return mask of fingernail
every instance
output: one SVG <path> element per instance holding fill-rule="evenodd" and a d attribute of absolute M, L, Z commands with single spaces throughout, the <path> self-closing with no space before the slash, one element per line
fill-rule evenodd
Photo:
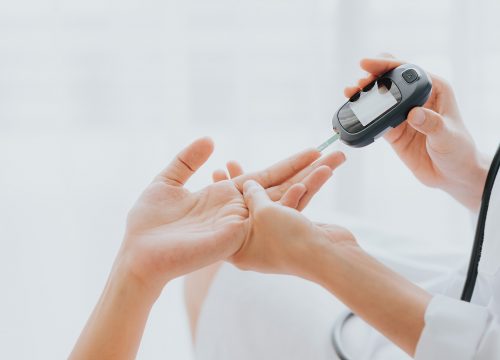
<path fill-rule="evenodd" d="M 423 124 L 425 120 L 425 114 L 423 110 L 419 108 L 415 108 L 417 109 L 413 110 L 413 115 L 411 121 L 412 124 L 419 126 Z"/>

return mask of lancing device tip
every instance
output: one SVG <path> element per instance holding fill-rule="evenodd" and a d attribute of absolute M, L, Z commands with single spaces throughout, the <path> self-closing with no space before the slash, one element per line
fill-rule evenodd
<path fill-rule="evenodd" d="M 340 134 L 339 133 L 335 133 L 335 134 L 323 143 L 317 147 L 317 150 L 321 152 L 329 146 L 340 138 Z"/>

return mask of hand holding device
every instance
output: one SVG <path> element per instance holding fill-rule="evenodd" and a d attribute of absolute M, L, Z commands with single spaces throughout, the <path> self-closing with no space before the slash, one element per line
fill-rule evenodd
<path fill-rule="evenodd" d="M 333 117 L 333 127 L 335 132 L 339 133 L 341 140 L 348 145 L 356 147 L 366 146 L 392 128 L 396 127 L 404 121 L 412 108 L 423 105 L 429 97 L 432 87 L 431 81 L 425 72 L 417 66 L 412 64 L 403 64 L 380 75 L 375 79 L 367 84 L 363 88 L 351 95 L 349 101 L 344 104 Z"/>
<path fill-rule="evenodd" d="M 402 160 L 422 183 L 431 187 L 441 188 L 471 210 L 477 211 L 479 207 L 484 184 L 486 178 L 489 162 L 478 150 L 463 122 L 452 88 L 442 79 L 434 75 L 429 75 L 432 80 L 433 88 L 429 98 L 422 107 L 415 107 L 409 113 L 406 121 L 386 133 L 385 137 Z M 357 86 L 345 88 L 345 95 L 350 98 L 361 89 L 373 82 L 376 77 L 404 64 L 404 62 L 393 58 L 366 58 L 361 61 L 360 66 L 369 73 L 368 77 L 359 80 Z"/>

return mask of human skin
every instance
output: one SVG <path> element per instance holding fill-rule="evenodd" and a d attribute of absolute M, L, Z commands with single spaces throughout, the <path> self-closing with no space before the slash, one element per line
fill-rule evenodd
<path fill-rule="evenodd" d="M 318 283 L 328 290 L 359 316 L 412 356 L 424 325 L 424 315 L 431 295 L 383 265 L 363 251 L 358 245 L 353 235 L 347 230 L 339 226 L 314 223 L 295 210 L 281 206 L 271 201 L 261 186 L 253 181 L 248 181 L 244 186 L 244 197 L 250 211 L 251 232 L 240 251 L 233 256 L 233 263 L 241 269 L 294 275 Z M 267 249 L 265 256 L 260 255 L 263 248 Z"/>
<path fill-rule="evenodd" d="M 452 88 L 445 80 L 433 74 L 429 74 L 433 85 L 431 95 L 427 102 L 421 107 L 416 107 L 411 110 L 406 121 L 387 133 L 385 137 L 401 160 L 424 185 L 441 189 L 450 195 L 473 212 L 478 211 L 480 205 L 482 193 L 489 166 L 491 160 L 479 152 L 473 140 L 464 123 Z M 348 98 L 371 82 L 378 76 L 404 63 L 404 61 L 396 59 L 389 55 L 376 58 L 366 58 L 360 61 L 361 68 L 367 72 L 367 76 L 359 80 L 355 86 L 348 87 L 343 91 Z"/>
<path fill-rule="evenodd" d="M 241 248 L 250 231 L 247 207 L 242 195 L 243 184 L 250 179 L 257 181 L 265 188 L 270 198 L 286 207 L 302 208 L 330 177 L 333 170 L 345 160 L 344 154 L 338 152 L 327 155 L 319 159 L 320 153 L 313 149 L 303 151 L 262 171 L 236 177 L 232 180 L 220 181 L 193 193 L 185 189 L 184 185 L 191 175 L 203 165 L 213 151 L 213 142 L 207 138 L 201 138 L 185 149 L 156 177 L 139 198 L 129 213 L 124 239 L 103 292 L 95 308 L 70 355 L 70 359 L 131 359 L 135 358 L 150 310 L 166 284 L 172 279 L 213 263 L 230 258 Z"/>
<path fill-rule="evenodd" d="M 299 213 L 270 204 L 255 184 L 246 184 L 245 198 L 249 204 L 253 232 L 244 247 L 233 257 L 237 266 L 258 271 L 293 274 L 321 284 L 360 316 L 412 356 L 424 325 L 424 314 L 430 298 L 429 294 L 388 269 L 364 252 L 350 233 L 343 228 L 331 225 L 313 224 Z M 479 152 L 464 124 L 452 88 L 442 79 L 432 74 L 433 90 L 430 98 L 423 107 L 415 108 L 409 113 L 408 120 L 386 134 L 386 139 L 404 163 L 423 184 L 442 189 L 473 212 L 478 211 L 490 161 Z M 372 81 L 379 75 L 404 63 L 391 57 L 362 59 L 360 66 L 369 73 L 355 85 L 344 90 L 348 98 Z M 187 289 L 191 289 L 190 295 L 205 296 L 208 286 L 200 282 L 212 279 L 214 271 L 213 266 L 204 275 L 202 270 L 187 282 Z M 255 256 L 263 241 L 272 250 L 266 260 Z M 199 310 L 204 299 L 200 297 L 194 300 L 188 298 L 188 304 L 197 302 Z M 302 240 L 298 240 L 297 234 L 302 234 Z M 217 178 L 224 178 L 221 171 Z M 205 290 L 197 293 L 193 289 Z"/>

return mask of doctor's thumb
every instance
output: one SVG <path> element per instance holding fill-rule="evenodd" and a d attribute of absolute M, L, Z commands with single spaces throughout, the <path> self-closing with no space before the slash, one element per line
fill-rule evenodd
<path fill-rule="evenodd" d="M 429 109 L 421 107 L 416 107 L 411 110 L 408 116 L 408 123 L 417 131 L 429 137 L 432 142 L 442 142 L 444 146 L 448 139 L 450 134 L 444 119 L 441 115 Z"/>
<path fill-rule="evenodd" d="M 264 207 L 273 203 L 267 194 L 266 190 L 257 182 L 253 180 L 249 180 L 244 183 L 243 188 L 243 196 L 246 204 L 250 212 L 255 212 L 260 208 Z"/>

